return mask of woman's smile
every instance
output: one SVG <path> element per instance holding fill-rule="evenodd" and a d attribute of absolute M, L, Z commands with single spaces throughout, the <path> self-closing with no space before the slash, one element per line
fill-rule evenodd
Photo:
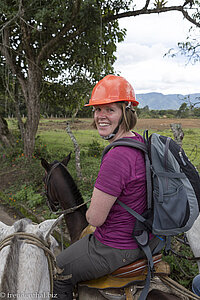
<path fill-rule="evenodd" d="M 94 120 L 98 131 L 101 137 L 102 136 L 103 137 L 108 135 L 112 133 L 119 124 L 120 121 L 122 116 L 122 111 L 120 107 L 115 103 L 110 103 L 112 104 L 107 104 L 103 105 L 95 106 L 94 111 Z"/>

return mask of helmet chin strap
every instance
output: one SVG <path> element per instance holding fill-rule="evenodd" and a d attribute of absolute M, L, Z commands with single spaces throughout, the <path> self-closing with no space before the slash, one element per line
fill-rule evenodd
<path fill-rule="evenodd" d="M 123 118 L 123 115 L 117 126 L 112 133 L 106 136 L 101 136 L 101 138 L 103 138 L 105 140 L 109 140 L 113 138 L 115 136 L 119 130 L 119 128 L 122 122 Z"/>

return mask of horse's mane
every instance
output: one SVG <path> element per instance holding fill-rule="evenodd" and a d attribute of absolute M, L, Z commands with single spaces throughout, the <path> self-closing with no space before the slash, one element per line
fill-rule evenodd
<path fill-rule="evenodd" d="M 0 291 L 4 291 L 5 295 L 9 295 L 9 293 L 14 294 L 18 293 L 17 292 L 18 279 L 19 259 L 19 255 L 20 249 L 22 242 L 20 242 L 17 236 L 13 236 L 13 238 L 11 239 L 9 252 L 6 259 L 5 267 L 3 275 L 1 284 Z M 24 232 L 27 225 L 30 221 L 31 220 L 26 219 L 22 219 L 14 224 L 15 233 L 16 232 Z M 12 272 L 9 271 L 12 270 Z"/>
<path fill-rule="evenodd" d="M 76 205 L 80 205 L 80 204 L 84 203 L 84 200 L 80 191 L 77 186 L 77 185 L 74 180 L 70 173 L 68 171 L 66 167 L 62 165 L 58 166 L 60 167 L 62 174 L 70 188 L 74 196 L 75 202 Z M 85 206 L 81 207 L 81 211 L 83 209 L 85 214 L 87 209 L 85 204 Z"/>

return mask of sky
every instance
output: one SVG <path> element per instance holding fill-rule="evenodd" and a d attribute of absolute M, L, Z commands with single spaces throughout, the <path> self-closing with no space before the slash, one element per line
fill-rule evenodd
<path fill-rule="evenodd" d="M 187 64 L 187 59 L 182 56 L 176 58 L 172 58 L 168 56 L 163 56 L 172 48 L 176 48 L 178 42 L 185 41 L 191 24 L 182 17 L 181 13 L 177 12 L 169 12 L 158 15 L 149 15 L 126 18 L 119 20 L 120 27 L 127 29 L 127 34 L 124 42 L 118 44 L 116 53 L 117 59 L 114 65 L 115 71 L 119 72 L 121 76 L 125 77 L 132 85 L 136 94 L 154 92 L 165 94 L 181 94 L 186 95 L 194 93 L 200 93 L 200 62 L 194 65 L 190 64 Z"/>

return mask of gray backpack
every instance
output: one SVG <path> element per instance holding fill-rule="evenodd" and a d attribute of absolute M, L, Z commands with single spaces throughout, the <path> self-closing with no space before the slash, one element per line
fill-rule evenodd
<path fill-rule="evenodd" d="M 144 143 L 128 138 L 122 138 L 113 142 L 106 147 L 103 152 L 102 157 L 112 148 L 118 146 L 126 146 L 139 149 L 144 152 L 146 166 L 147 198 L 148 208 L 141 216 L 119 200 L 116 201 L 137 219 L 133 232 L 133 237 L 146 254 L 149 267 L 145 286 L 140 296 L 139 300 L 146 299 L 150 283 L 150 279 L 153 275 L 154 269 L 152 255 L 159 252 L 164 248 L 167 253 L 170 249 L 170 245 L 171 237 L 187 231 L 191 228 L 194 222 L 198 217 L 200 209 L 200 179 L 199 174 L 194 165 L 190 162 L 183 149 L 173 140 L 169 137 L 164 136 L 154 133 L 148 138 L 148 131 L 144 131 Z M 161 242 L 152 254 L 149 245 L 149 232 L 151 232 L 159 238 Z"/>

